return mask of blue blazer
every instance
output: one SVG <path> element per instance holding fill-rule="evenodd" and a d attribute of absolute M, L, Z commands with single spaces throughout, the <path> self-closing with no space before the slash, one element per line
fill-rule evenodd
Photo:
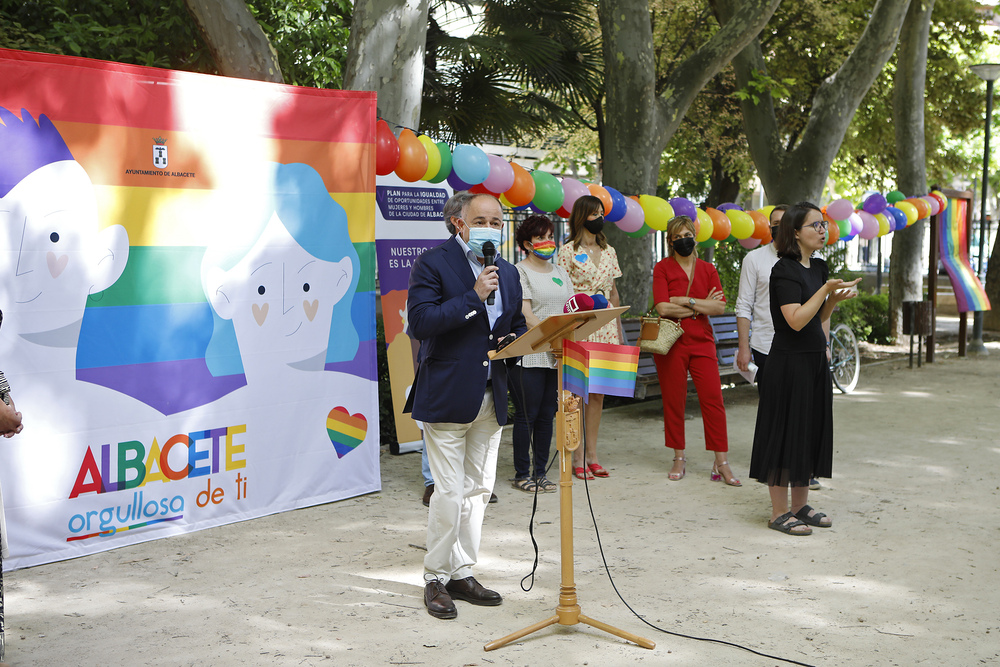
<path fill-rule="evenodd" d="M 522 293 L 518 271 L 504 259 L 497 258 L 499 288 L 502 304 L 502 312 L 491 330 L 485 304 L 474 291 L 475 278 L 461 244 L 453 237 L 444 243 L 423 253 L 414 264 L 410 275 L 407 303 L 408 332 L 421 343 L 416 374 L 404 411 L 411 412 L 414 419 L 431 423 L 472 423 L 478 414 L 487 383 L 487 369 L 489 364 L 498 426 L 507 422 L 507 365 L 517 359 L 489 362 L 487 352 L 496 349 L 498 339 L 511 332 L 521 336 L 527 329 L 522 310 Z"/>

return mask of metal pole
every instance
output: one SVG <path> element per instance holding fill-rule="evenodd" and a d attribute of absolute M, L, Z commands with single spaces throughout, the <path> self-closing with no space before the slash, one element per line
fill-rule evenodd
<path fill-rule="evenodd" d="M 991 124 L 992 116 L 993 80 L 987 80 L 985 128 L 984 145 L 983 174 L 981 185 L 981 204 L 980 223 L 978 276 L 982 279 L 983 259 L 985 252 L 985 236 L 984 231 L 986 216 L 990 147 Z M 975 355 L 987 355 L 988 353 L 983 341 L 983 312 L 978 310 L 974 312 L 972 340 L 969 345 L 968 352 Z"/>

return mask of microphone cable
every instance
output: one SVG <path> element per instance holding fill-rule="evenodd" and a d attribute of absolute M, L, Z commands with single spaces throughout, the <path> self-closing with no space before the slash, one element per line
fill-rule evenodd
<path fill-rule="evenodd" d="M 810 664 L 761 652 L 744 645 L 720 639 L 690 635 L 665 629 L 650 622 L 633 608 L 625 599 L 615 583 L 604 550 L 589 488 L 586 472 L 583 477 L 588 509 L 590 513 L 603 566 L 614 591 L 623 604 L 640 621 L 651 628 L 667 635 L 697 641 L 717 644 L 743 650 L 762 657 L 804 667 L 816 667 Z M 539 559 L 539 548 L 533 533 L 534 519 L 536 513 L 538 489 L 536 485 L 528 530 L 534 552 L 534 558 L 531 570 L 521 581 L 521 589 L 527 593 L 533 586 Z M 579 445 L 585 447 L 586 424 L 585 419 L 585 409 L 581 405 L 581 429 L 585 439 Z M 546 474 L 559 455 L 558 442 L 556 450 L 545 470 Z M 584 452 L 584 471 L 588 470 L 585 450 Z M 521 383 L 521 394 L 523 398 L 523 372 L 520 377 Z M 533 450 L 530 445 L 532 435 L 529 428 L 529 452 Z M 530 579 L 530 583 L 526 587 L 524 582 Z"/>

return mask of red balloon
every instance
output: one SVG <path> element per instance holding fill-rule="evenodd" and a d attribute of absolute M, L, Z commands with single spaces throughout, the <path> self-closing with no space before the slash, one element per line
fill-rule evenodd
<path fill-rule="evenodd" d="M 563 207 L 561 205 L 560 208 L 555 211 L 557 215 L 565 219 L 569 218 L 572 212 L 567 210 Z"/>
<path fill-rule="evenodd" d="M 402 129 L 399 138 L 399 160 L 394 171 L 403 181 L 412 182 L 420 180 L 426 173 L 428 166 L 428 156 L 426 150 L 414 133 L 409 129 Z"/>
<path fill-rule="evenodd" d="M 489 190 L 481 183 L 472 186 L 468 188 L 468 192 L 476 194 L 489 194 L 497 197 L 497 193 L 494 193 Z"/>
<path fill-rule="evenodd" d="M 399 145 L 395 137 L 386 121 L 379 119 L 376 125 L 376 173 L 379 175 L 386 175 L 394 171 L 399 159 Z"/>

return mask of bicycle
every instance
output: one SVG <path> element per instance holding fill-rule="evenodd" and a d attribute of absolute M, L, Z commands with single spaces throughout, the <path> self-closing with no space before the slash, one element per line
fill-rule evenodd
<path fill-rule="evenodd" d="M 860 370 L 860 355 L 857 340 L 851 329 L 845 324 L 841 323 L 831 330 L 830 337 L 830 351 L 831 355 L 830 368 L 834 383 L 843 395 L 855 390 L 858 382 Z"/>

